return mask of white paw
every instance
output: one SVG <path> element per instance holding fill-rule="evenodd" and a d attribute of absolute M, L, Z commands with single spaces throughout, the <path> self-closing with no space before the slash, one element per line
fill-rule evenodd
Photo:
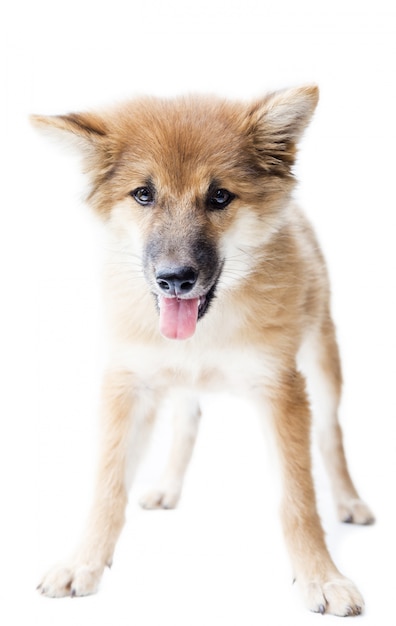
<path fill-rule="evenodd" d="M 375 518 L 372 512 L 365 502 L 357 498 L 339 503 L 338 508 L 338 515 L 340 520 L 345 523 L 352 523 L 364 525 L 374 524 Z"/>
<path fill-rule="evenodd" d="M 40 593 L 46 596 L 55 598 L 69 596 L 84 596 L 93 594 L 97 592 L 103 571 L 103 567 L 94 567 L 87 565 L 81 565 L 67 566 L 59 565 L 52 568 L 45 576 L 37 588 Z"/>
<path fill-rule="evenodd" d="M 175 486 L 170 488 L 163 488 L 153 489 L 147 492 L 140 500 L 141 507 L 145 509 L 173 509 L 176 507 L 180 497 L 180 488 Z"/>
<path fill-rule="evenodd" d="M 364 607 L 364 601 L 361 595 L 353 583 L 344 577 L 331 579 L 322 583 L 314 581 L 307 584 L 303 587 L 303 592 L 307 606 L 312 612 L 329 613 L 339 616 L 350 616 L 359 615 L 362 611 Z"/>

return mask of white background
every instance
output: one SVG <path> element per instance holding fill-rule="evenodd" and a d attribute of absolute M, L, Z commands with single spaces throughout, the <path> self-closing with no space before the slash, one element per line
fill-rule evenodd
<path fill-rule="evenodd" d="M 95 457 L 98 392 L 104 356 L 100 285 L 101 230 L 79 198 L 84 184 L 75 159 L 31 130 L 27 121 L 28 113 L 60 113 L 110 103 L 138 93 L 169 95 L 193 91 L 240 97 L 256 96 L 270 89 L 316 81 L 322 90 L 319 109 L 302 145 L 298 169 L 301 182 L 297 193 L 317 231 L 328 260 L 333 287 L 333 302 L 344 365 L 345 391 L 341 414 L 352 473 L 363 495 L 377 514 L 377 525 L 365 529 L 337 524 L 321 464 L 315 466 L 320 508 L 331 551 L 340 568 L 358 584 L 366 599 L 366 612 L 358 624 L 394 625 L 395 556 L 394 507 L 396 466 L 395 331 L 396 308 L 395 287 L 395 92 L 396 26 L 393 0 L 320 2 L 207 0 L 191 3 L 180 0 L 134 0 L 127 2 L 36 2 L 3 3 L 1 11 L 1 192 L 1 389 L 1 623 L 42 626 L 72 624 L 227 626 L 338 623 L 338 618 L 307 613 L 293 584 L 281 536 L 270 458 L 254 414 L 241 400 L 205 398 L 205 416 L 180 508 L 173 512 L 144 512 L 137 507 L 138 496 L 158 475 L 164 459 L 169 427 L 165 418 L 131 497 L 127 525 L 118 544 L 112 572 L 106 572 L 99 595 L 83 599 L 47 600 L 34 591 L 44 569 L 68 553 L 79 533 L 89 503 Z"/>

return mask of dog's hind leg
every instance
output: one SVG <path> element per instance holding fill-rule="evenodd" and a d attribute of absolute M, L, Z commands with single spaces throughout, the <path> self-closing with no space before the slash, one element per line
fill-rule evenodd
<path fill-rule="evenodd" d="M 54 567 L 43 579 L 38 588 L 43 594 L 52 597 L 89 595 L 96 592 L 105 567 L 111 565 L 115 546 L 123 526 L 129 489 L 133 475 L 154 421 L 159 394 L 144 387 L 130 372 L 122 371 L 106 373 L 103 386 L 102 427 L 98 474 L 93 503 L 84 535 L 73 557 L 65 563 Z"/>
<path fill-rule="evenodd" d="M 169 459 L 166 468 L 158 486 L 145 494 L 140 501 L 142 507 L 148 509 L 171 509 L 175 508 L 180 498 L 186 471 L 191 458 L 198 430 L 201 412 L 196 398 L 187 393 L 179 392 L 174 397 L 174 430 Z"/>
<path fill-rule="evenodd" d="M 369 524 L 374 521 L 374 517 L 368 506 L 361 500 L 350 476 L 345 455 L 342 432 L 338 419 L 338 409 L 340 401 L 342 381 L 339 354 L 333 323 L 329 315 L 319 331 L 310 335 L 302 349 L 302 367 L 307 375 L 308 390 L 310 397 L 314 415 L 314 425 L 325 467 L 328 473 L 339 519 L 344 522 L 363 524 Z"/>

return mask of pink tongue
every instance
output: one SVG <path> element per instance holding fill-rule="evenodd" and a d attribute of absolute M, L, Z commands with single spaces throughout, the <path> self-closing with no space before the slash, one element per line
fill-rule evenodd
<path fill-rule="evenodd" d="M 199 298 L 189 299 L 167 298 L 161 296 L 159 300 L 160 312 L 160 331 L 163 336 L 170 339 L 187 339 L 194 334 L 196 327 L 198 315 Z"/>

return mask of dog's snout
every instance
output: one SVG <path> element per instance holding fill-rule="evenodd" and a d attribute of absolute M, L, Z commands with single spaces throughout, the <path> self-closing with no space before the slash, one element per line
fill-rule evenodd
<path fill-rule="evenodd" d="M 198 277 L 198 272 L 190 267 L 180 267 L 176 268 L 166 269 L 161 270 L 156 273 L 156 281 L 161 290 L 166 294 L 170 296 L 181 296 L 187 294 L 193 289 Z"/>

